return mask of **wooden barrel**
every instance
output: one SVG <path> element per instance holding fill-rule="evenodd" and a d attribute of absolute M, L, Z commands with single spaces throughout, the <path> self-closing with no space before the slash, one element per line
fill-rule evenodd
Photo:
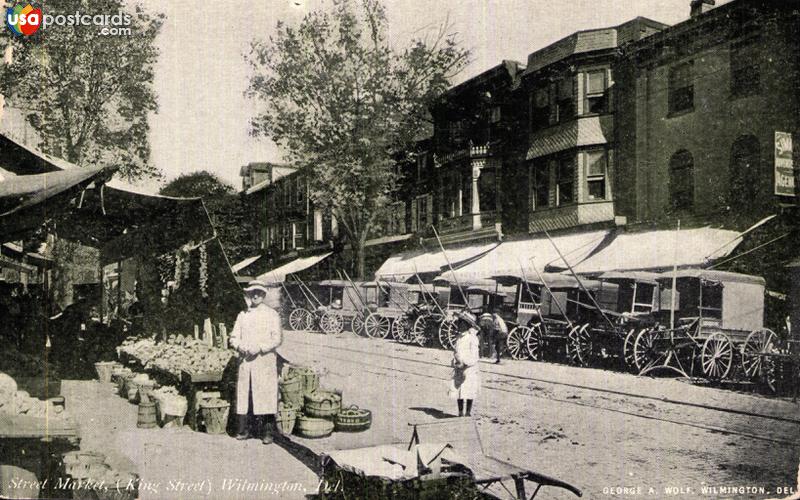
<path fill-rule="evenodd" d="M 156 416 L 155 403 L 149 400 L 140 402 L 138 409 L 138 415 L 137 428 L 153 428 L 157 427 Z"/>
<path fill-rule="evenodd" d="M 329 420 L 321 418 L 314 418 L 302 415 L 297 418 L 295 430 L 295 433 L 302 437 L 311 438 L 323 438 L 331 435 L 334 429 L 334 423 Z"/>

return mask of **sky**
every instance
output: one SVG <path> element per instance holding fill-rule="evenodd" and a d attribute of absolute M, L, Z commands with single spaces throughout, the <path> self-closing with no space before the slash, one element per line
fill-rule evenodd
<path fill-rule="evenodd" d="M 159 98 L 159 112 L 151 117 L 152 160 L 168 180 L 192 171 L 209 170 L 236 187 L 240 187 L 239 168 L 253 161 L 281 161 L 281 151 L 267 140 L 254 138 L 249 135 L 249 120 L 254 115 L 256 104 L 244 97 L 250 71 L 243 58 L 253 38 L 265 39 L 275 32 L 276 22 L 298 23 L 306 12 L 331 5 L 331 0 L 259 0 L 252 2 L 189 0 L 179 1 L 143 0 L 146 8 L 166 14 L 165 24 L 157 42 L 160 50 L 154 85 Z M 617 25 L 640 15 L 672 25 L 689 17 L 690 0 L 385 0 L 393 43 L 400 48 L 425 30 L 448 21 L 464 46 L 473 50 L 473 61 L 454 83 L 470 78 L 508 58 L 525 63 L 528 54 L 578 30 Z M 151 182 L 138 187 L 144 191 L 155 191 L 159 186 Z"/>

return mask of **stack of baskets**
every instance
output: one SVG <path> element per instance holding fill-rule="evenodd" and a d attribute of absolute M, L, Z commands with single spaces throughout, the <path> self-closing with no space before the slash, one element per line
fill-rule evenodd
<path fill-rule="evenodd" d="M 290 366 L 286 372 L 280 384 L 281 403 L 278 410 L 277 421 L 279 429 L 285 434 L 293 433 L 306 438 L 323 438 L 331 435 L 334 431 L 356 432 L 368 429 L 371 424 L 371 412 L 359 409 L 355 404 L 342 412 L 342 392 L 321 389 L 319 375 L 309 368 L 298 366 Z"/>

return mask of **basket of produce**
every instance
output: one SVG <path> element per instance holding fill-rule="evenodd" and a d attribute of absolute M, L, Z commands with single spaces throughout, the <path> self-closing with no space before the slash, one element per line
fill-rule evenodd
<path fill-rule="evenodd" d="M 361 432 L 370 428 L 372 420 L 372 415 L 370 410 L 360 408 L 356 405 L 351 405 L 349 408 L 343 409 L 337 414 L 334 420 L 335 424 L 335 430 L 343 432 Z"/>
<path fill-rule="evenodd" d="M 206 432 L 210 434 L 221 434 L 225 433 L 227 425 L 230 406 L 228 402 L 218 398 L 212 398 L 201 401 L 199 406 L 201 417 L 205 425 Z"/>
<path fill-rule="evenodd" d="M 303 380 L 298 374 L 287 373 L 287 376 L 283 379 L 279 381 L 279 390 L 282 401 L 299 407 L 303 405 L 304 398 L 303 385 Z"/>
<path fill-rule="evenodd" d="M 322 438 L 330 436 L 334 429 L 334 425 L 332 421 L 324 418 L 317 418 L 301 415 L 297 417 L 295 429 L 294 428 L 296 434 L 302 437 L 309 438 Z"/>
<path fill-rule="evenodd" d="M 278 411 L 276 415 L 276 421 L 278 430 L 283 434 L 292 434 L 300 408 L 297 406 L 282 402 L 278 404 Z"/>
<path fill-rule="evenodd" d="M 341 410 L 342 404 L 342 397 L 340 393 L 323 390 L 318 390 L 310 394 L 304 395 L 304 413 L 310 417 L 327 418 L 333 418 Z"/>
<path fill-rule="evenodd" d="M 127 381 L 135 376 L 131 370 L 126 368 L 119 376 L 117 380 L 117 386 L 120 396 L 127 398 Z"/>
<path fill-rule="evenodd" d="M 73 451 L 65 454 L 62 460 L 66 474 L 70 476 L 74 479 L 82 479 L 93 478 L 101 475 L 109 469 L 105 462 L 106 456 L 102 453 L 90 451 Z"/>
<path fill-rule="evenodd" d="M 111 381 L 112 372 L 116 365 L 115 362 L 98 362 L 94 364 L 95 369 L 98 375 L 98 380 L 102 383 L 110 383 Z"/>
<path fill-rule="evenodd" d="M 293 376 L 299 376 L 302 383 L 302 390 L 303 394 L 309 394 L 319 389 L 320 379 L 318 374 L 311 368 L 299 366 L 289 366 L 288 373 L 289 377 Z"/>

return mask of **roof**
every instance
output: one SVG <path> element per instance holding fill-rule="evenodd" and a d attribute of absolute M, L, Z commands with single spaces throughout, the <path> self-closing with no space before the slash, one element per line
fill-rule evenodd
<path fill-rule="evenodd" d="M 261 255 L 257 255 L 245 259 L 231 266 L 234 273 L 237 273 L 242 270 L 248 267 L 254 263 L 262 257 Z"/>
<path fill-rule="evenodd" d="M 498 242 L 487 243 L 446 249 L 444 255 L 440 249 L 428 251 L 421 249 L 412 250 L 392 255 L 387 259 L 375 273 L 377 279 L 404 281 L 414 278 L 415 274 L 422 275 L 439 274 L 445 270 L 449 269 L 449 265 L 458 268 L 467 264 L 481 257 L 499 245 Z"/>
<path fill-rule="evenodd" d="M 528 55 L 527 67 L 523 75 L 528 75 L 554 63 L 574 55 L 593 52 L 606 49 L 612 49 L 629 42 L 644 37 L 664 29 L 669 25 L 642 17 L 638 17 L 619 26 L 590 29 L 576 32 Z"/>
<path fill-rule="evenodd" d="M 333 252 L 328 252 L 321 254 L 295 259 L 283 265 L 269 271 L 257 277 L 258 280 L 269 283 L 284 282 L 289 274 L 297 273 L 313 266 L 330 256 Z"/>
<path fill-rule="evenodd" d="M 456 286 L 472 288 L 472 287 L 489 288 L 494 289 L 498 283 L 494 280 L 488 279 L 471 279 L 463 281 L 453 279 L 451 274 L 448 272 L 436 277 L 433 281 L 437 284 L 448 284 L 452 286 Z"/>
<path fill-rule="evenodd" d="M 456 279 L 464 280 L 505 275 L 516 276 L 524 274 L 528 280 L 534 280 L 537 272 L 544 272 L 546 267 L 554 263 L 560 263 L 559 250 L 571 264 L 582 261 L 607 239 L 611 233 L 607 230 L 578 232 L 552 236 L 552 242 L 545 236 L 536 236 L 518 240 L 506 240 L 481 257 L 456 269 Z"/>
<path fill-rule="evenodd" d="M 731 282 L 745 283 L 765 286 L 766 282 L 763 277 L 725 271 L 698 269 L 685 269 L 677 271 L 674 275 L 676 279 L 700 279 L 722 283 Z M 661 282 L 668 282 L 672 280 L 673 276 L 673 272 L 666 272 L 659 275 L 658 280 Z"/>
<path fill-rule="evenodd" d="M 530 139 L 530 146 L 525 159 L 530 160 L 577 147 L 607 144 L 613 140 L 613 115 L 581 117 L 561 125 L 547 128 L 532 135 Z"/>
<path fill-rule="evenodd" d="M 646 283 L 655 284 L 660 274 L 641 271 L 610 271 L 602 273 L 598 277 L 597 279 L 611 281 L 633 281 L 641 283 Z"/>
<path fill-rule="evenodd" d="M 709 262 L 729 255 L 742 241 L 741 234 L 735 231 L 703 227 L 694 229 L 646 231 L 640 232 L 620 232 L 613 234 L 613 239 L 582 261 L 572 262 L 573 270 L 580 274 L 597 274 L 609 271 L 666 271 L 676 265 L 681 268 L 706 266 Z M 566 266 L 556 263 L 552 268 L 565 271 Z"/>
<path fill-rule="evenodd" d="M 449 89 L 445 92 L 444 97 L 452 97 L 473 87 L 479 86 L 490 80 L 499 77 L 509 77 L 512 81 L 516 75 L 526 68 L 521 62 L 510 60 L 503 60 L 501 63 L 473 77 L 468 79 Z"/>

